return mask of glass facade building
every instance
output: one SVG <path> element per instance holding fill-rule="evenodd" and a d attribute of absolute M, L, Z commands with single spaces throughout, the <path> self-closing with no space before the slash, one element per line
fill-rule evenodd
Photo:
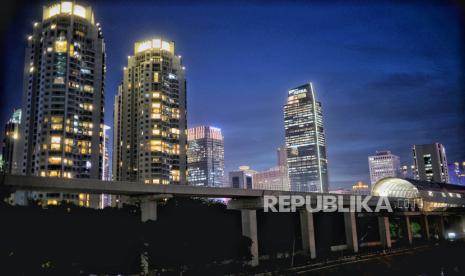
<path fill-rule="evenodd" d="M 175 43 L 158 38 L 135 42 L 134 56 L 128 56 L 128 65 L 124 69 L 122 83 L 115 98 L 114 129 L 114 150 L 113 175 L 115 180 L 139 181 L 148 184 L 186 184 L 186 168 L 187 164 L 186 151 L 187 144 L 186 123 L 186 82 L 180 56 L 175 55 Z"/>
<path fill-rule="evenodd" d="M 312 84 L 309 83 L 295 88 L 288 91 L 288 95 L 287 102 L 284 107 L 284 119 L 288 169 L 291 190 L 305 192 L 328 192 L 328 177 L 326 147 L 325 134 L 323 124 L 322 105 L 317 100 Z"/>
<path fill-rule="evenodd" d="M 201 126 L 197 127 L 191 128 L 188 131 L 188 150 L 187 154 L 188 162 L 188 185 L 199 186 L 219 187 L 223 186 L 224 174 L 224 138 L 221 132 L 221 129 L 209 126 Z"/>

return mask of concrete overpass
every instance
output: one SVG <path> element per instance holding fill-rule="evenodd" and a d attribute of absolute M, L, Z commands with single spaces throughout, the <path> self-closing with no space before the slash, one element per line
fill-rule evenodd
<path fill-rule="evenodd" d="M 252 240 L 251 252 L 253 257 L 251 265 L 257 265 L 259 258 L 258 247 L 257 210 L 263 209 L 263 198 L 267 196 L 298 195 L 302 196 L 311 195 L 315 197 L 315 193 L 292 192 L 288 191 L 253 190 L 230 188 L 199 187 L 180 185 L 151 185 L 133 182 L 115 181 L 105 181 L 90 179 L 79 179 L 47 178 L 34 176 L 0 175 L 0 188 L 13 192 L 19 190 L 97 194 L 107 194 L 128 196 L 140 205 L 142 221 L 157 220 L 157 201 L 164 198 L 177 197 L 232 198 L 228 205 L 228 209 L 241 211 L 242 234 Z M 339 214 L 343 222 L 346 244 L 329 247 L 331 251 L 343 250 L 355 253 L 359 252 L 359 247 L 364 245 L 359 242 L 360 231 L 357 230 L 357 223 L 363 216 L 375 216 L 377 220 L 377 226 L 380 240 L 373 243 L 384 248 L 390 248 L 393 242 L 390 229 L 390 219 L 397 219 L 401 216 L 401 223 L 404 227 L 408 243 L 413 244 L 411 224 L 412 220 L 418 220 L 422 226 L 422 230 L 427 240 L 433 236 L 430 230 L 431 226 L 438 230 L 439 238 L 446 238 L 446 230 L 444 226 L 444 217 L 450 215 L 457 215 L 457 211 L 427 212 L 398 209 L 393 213 L 365 213 L 347 212 Z M 313 214 L 305 209 L 299 209 L 302 249 L 311 258 L 317 258 L 318 242 L 316 232 L 324 232 L 324 229 L 319 229 L 318 223 L 322 220 L 330 220 L 329 214 L 316 219 Z M 459 213 L 461 220 L 459 232 L 465 232 L 465 214 Z M 349 205 L 350 195 L 341 195 L 343 205 Z M 368 206 L 375 206 L 378 201 L 379 197 L 372 197 L 368 202 Z M 400 198 L 389 198 L 390 204 L 396 204 Z"/>

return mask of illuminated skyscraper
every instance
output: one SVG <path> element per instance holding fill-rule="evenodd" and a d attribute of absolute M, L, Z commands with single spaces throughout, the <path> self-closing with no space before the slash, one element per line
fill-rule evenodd
<path fill-rule="evenodd" d="M 224 140 L 221 129 L 209 126 L 200 126 L 188 129 L 188 149 L 187 153 L 188 165 L 188 184 L 195 186 L 202 186 L 219 187 L 223 186 L 224 174 Z"/>
<path fill-rule="evenodd" d="M 22 115 L 21 109 L 17 109 L 19 110 L 15 110 L 12 116 L 8 121 L 5 126 L 4 141 L 3 139 L 2 153 L 3 165 L 2 167 L 4 172 L 10 174 L 14 171 L 16 171 L 18 166 L 17 154 L 16 153 L 18 150 L 18 144 L 20 136 L 19 130 L 20 132 L 21 113 Z"/>
<path fill-rule="evenodd" d="M 400 161 L 399 157 L 393 154 L 389 151 L 377 151 L 376 155 L 368 157 L 370 177 L 371 184 L 372 186 L 379 180 L 386 177 L 398 177 L 401 172 L 400 165 Z"/>
<path fill-rule="evenodd" d="M 105 57 L 105 45 L 99 24 L 94 22 L 94 16 L 91 7 L 81 5 L 68 1 L 63 1 L 44 7 L 42 22 L 34 23 L 33 32 L 28 38 L 25 56 L 22 105 L 22 114 L 19 155 L 20 163 L 15 173 L 53 177 L 80 178 L 91 178 L 100 179 L 102 172 L 102 157 Z"/>
<path fill-rule="evenodd" d="M 313 192 L 328 192 L 328 178 L 325 135 L 323 125 L 323 120 L 321 103 L 317 101 L 312 84 L 308 83 L 288 91 L 287 103 L 284 107 L 284 115 L 285 133 L 287 152 L 288 174 L 292 191 Z"/>
<path fill-rule="evenodd" d="M 115 164 L 113 173 L 116 180 L 140 181 L 146 184 L 186 184 L 186 148 L 187 144 L 186 125 L 186 82 L 180 56 L 175 55 L 175 43 L 158 38 L 135 42 L 134 55 L 128 57 L 128 65 L 124 69 L 122 83 L 115 98 L 114 143 Z"/>
<path fill-rule="evenodd" d="M 449 182 L 448 166 L 445 147 L 442 144 L 436 143 L 433 144 L 417 145 L 413 145 L 413 151 L 414 165 L 416 169 L 415 173 L 418 180 L 423 180 L 437 182 Z"/>

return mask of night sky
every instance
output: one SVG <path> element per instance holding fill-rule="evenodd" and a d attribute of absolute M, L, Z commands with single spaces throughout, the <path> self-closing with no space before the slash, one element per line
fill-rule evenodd
<path fill-rule="evenodd" d="M 401 157 L 401 164 L 412 164 L 411 144 L 442 142 L 446 147 L 449 162 L 465 160 L 465 132 L 463 20 L 459 7 L 421 2 L 417 4 L 401 4 L 350 2 L 287 3 L 275 1 L 268 5 L 242 2 L 201 2 L 194 5 L 187 2 L 152 3 L 140 2 L 90 3 L 94 9 L 96 21 L 101 23 L 106 42 L 107 66 L 105 121 L 112 126 L 113 97 L 121 80 L 123 67 L 132 53 L 134 41 L 160 35 L 175 42 L 177 53 L 182 55 L 187 74 L 188 94 L 188 127 L 205 124 L 220 127 L 225 137 L 225 152 L 226 172 L 244 164 L 250 165 L 252 169 L 263 170 L 276 165 L 276 148 L 284 142 L 283 111 L 287 90 L 310 81 L 314 84 L 318 100 L 322 102 L 329 160 L 330 189 L 348 186 L 359 180 L 369 181 L 367 156 L 378 150 L 390 150 Z M 15 108 L 20 106 L 23 59 L 27 35 L 32 31 L 32 22 L 41 20 L 42 4 L 22 6 L 14 12 L 6 33 L 2 34 L 4 45 L 1 111 L 1 123 L 5 122 Z"/>

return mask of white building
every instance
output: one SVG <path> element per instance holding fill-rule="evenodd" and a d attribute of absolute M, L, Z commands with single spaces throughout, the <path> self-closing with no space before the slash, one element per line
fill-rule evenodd
<path fill-rule="evenodd" d="M 386 177 L 397 177 L 400 172 L 400 158 L 389 151 L 376 151 L 376 155 L 368 157 L 370 176 L 371 185 L 373 185 L 379 180 Z"/>

